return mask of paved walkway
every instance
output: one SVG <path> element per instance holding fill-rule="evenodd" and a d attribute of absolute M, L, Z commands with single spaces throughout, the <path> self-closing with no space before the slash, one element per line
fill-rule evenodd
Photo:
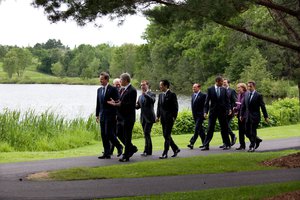
<path fill-rule="evenodd" d="M 286 169 L 262 171 L 216 174 L 192 175 L 159 177 L 120 179 L 89 180 L 79 181 L 28 181 L 23 178 L 29 174 L 42 171 L 53 170 L 73 167 L 86 166 L 100 166 L 118 164 L 128 164 L 118 162 L 118 159 L 114 157 L 109 160 L 99 160 L 94 156 L 84 157 L 59 159 L 5 164 L 0 164 L 0 199 L 88 199 L 127 196 L 155 194 L 178 191 L 182 191 L 201 190 L 210 188 L 231 187 L 245 185 L 253 185 L 300 180 L 300 169 Z M 263 141 L 257 152 L 268 151 L 273 151 L 287 149 L 300 149 L 300 137 L 276 140 Z M 197 147 L 195 150 L 184 149 L 179 153 L 178 157 L 186 157 L 200 155 L 207 155 L 234 152 L 239 153 L 233 149 L 227 151 L 223 151 L 216 147 L 212 147 L 210 151 L 201 152 Z M 157 160 L 161 152 L 155 152 L 155 155 L 146 158 L 139 156 L 139 154 L 133 156 L 130 163 L 147 160 Z"/>

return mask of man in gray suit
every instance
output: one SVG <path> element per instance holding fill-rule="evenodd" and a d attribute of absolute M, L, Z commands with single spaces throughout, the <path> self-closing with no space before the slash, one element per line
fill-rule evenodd
<path fill-rule="evenodd" d="M 153 124 L 155 121 L 154 105 L 156 96 L 155 94 L 149 91 L 149 82 L 145 80 L 143 80 L 140 85 L 142 93 L 138 98 L 138 100 L 136 104 L 136 109 L 141 109 L 140 119 L 143 129 L 145 141 L 145 146 L 144 151 L 141 155 L 141 156 L 145 156 L 152 155 L 152 150 L 151 131 Z"/>

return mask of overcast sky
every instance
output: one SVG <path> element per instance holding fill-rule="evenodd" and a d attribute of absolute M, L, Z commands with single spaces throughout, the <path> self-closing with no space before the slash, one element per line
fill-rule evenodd
<path fill-rule="evenodd" d="M 38 43 L 45 43 L 49 39 L 54 39 L 61 40 L 62 43 L 72 48 L 81 44 L 90 44 L 94 46 L 103 43 L 108 43 L 112 45 L 120 45 L 126 43 L 142 44 L 146 42 L 140 38 L 149 22 L 141 15 L 128 17 L 124 24 L 122 26 L 118 26 L 116 21 L 112 21 L 106 20 L 106 21 L 101 28 L 95 28 L 93 24 L 83 27 L 78 27 L 75 22 L 66 22 L 68 23 L 60 22 L 52 25 L 47 19 L 42 9 L 37 9 L 30 5 L 33 0 L 2 0 L 0 3 L 0 45 L 15 45 L 22 47 L 32 46 Z"/>

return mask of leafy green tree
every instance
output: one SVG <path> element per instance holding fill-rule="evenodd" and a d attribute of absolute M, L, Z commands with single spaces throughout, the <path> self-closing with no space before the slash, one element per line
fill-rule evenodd
<path fill-rule="evenodd" d="M 134 74 L 134 69 L 136 58 L 136 45 L 130 44 L 125 44 L 123 45 L 115 48 L 112 55 L 112 59 L 110 67 L 110 71 L 111 75 L 116 77 L 120 75 L 121 73 L 128 72 L 133 78 Z"/>
<path fill-rule="evenodd" d="M 53 64 L 52 65 L 51 70 L 53 75 L 54 74 L 56 76 L 62 77 L 64 76 L 64 72 L 62 64 L 59 62 Z"/>
<path fill-rule="evenodd" d="M 32 56 L 29 50 L 21 48 L 11 48 L 7 53 L 4 58 L 3 65 L 3 70 L 7 73 L 9 78 L 12 78 L 13 73 L 17 73 L 17 76 L 20 77 L 22 76 L 25 70 L 25 68 L 32 64 Z"/>

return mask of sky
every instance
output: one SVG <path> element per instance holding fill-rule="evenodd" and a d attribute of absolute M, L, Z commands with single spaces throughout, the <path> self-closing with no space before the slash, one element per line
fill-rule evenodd
<path fill-rule="evenodd" d="M 16 45 L 19 47 L 33 46 L 37 43 L 46 43 L 50 39 L 60 40 L 63 45 L 73 48 L 81 44 L 89 44 L 95 46 L 102 43 L 119 46 L 125 43 L 141 44 L 147 42 L 141 38 L 141 37 L 146 28 L 149 23 L 147 19 L 140 14 L 133 16 L 128 16 L 123 25 L 119 26 L 118 25 L 117 21 L 112 21 L 106 20 L 100 24 L 104 25 L 100 28 L 95 27 L 92 23 L 84 27 L 79 27 L 74 21 L 64 22 L 59 22 L 54 24 L 49 21 L 41 8 L 38 9 L 29 4 L 33 1 L 31 0 L 2 0 L 0 3 L 0 45 Z"/>

